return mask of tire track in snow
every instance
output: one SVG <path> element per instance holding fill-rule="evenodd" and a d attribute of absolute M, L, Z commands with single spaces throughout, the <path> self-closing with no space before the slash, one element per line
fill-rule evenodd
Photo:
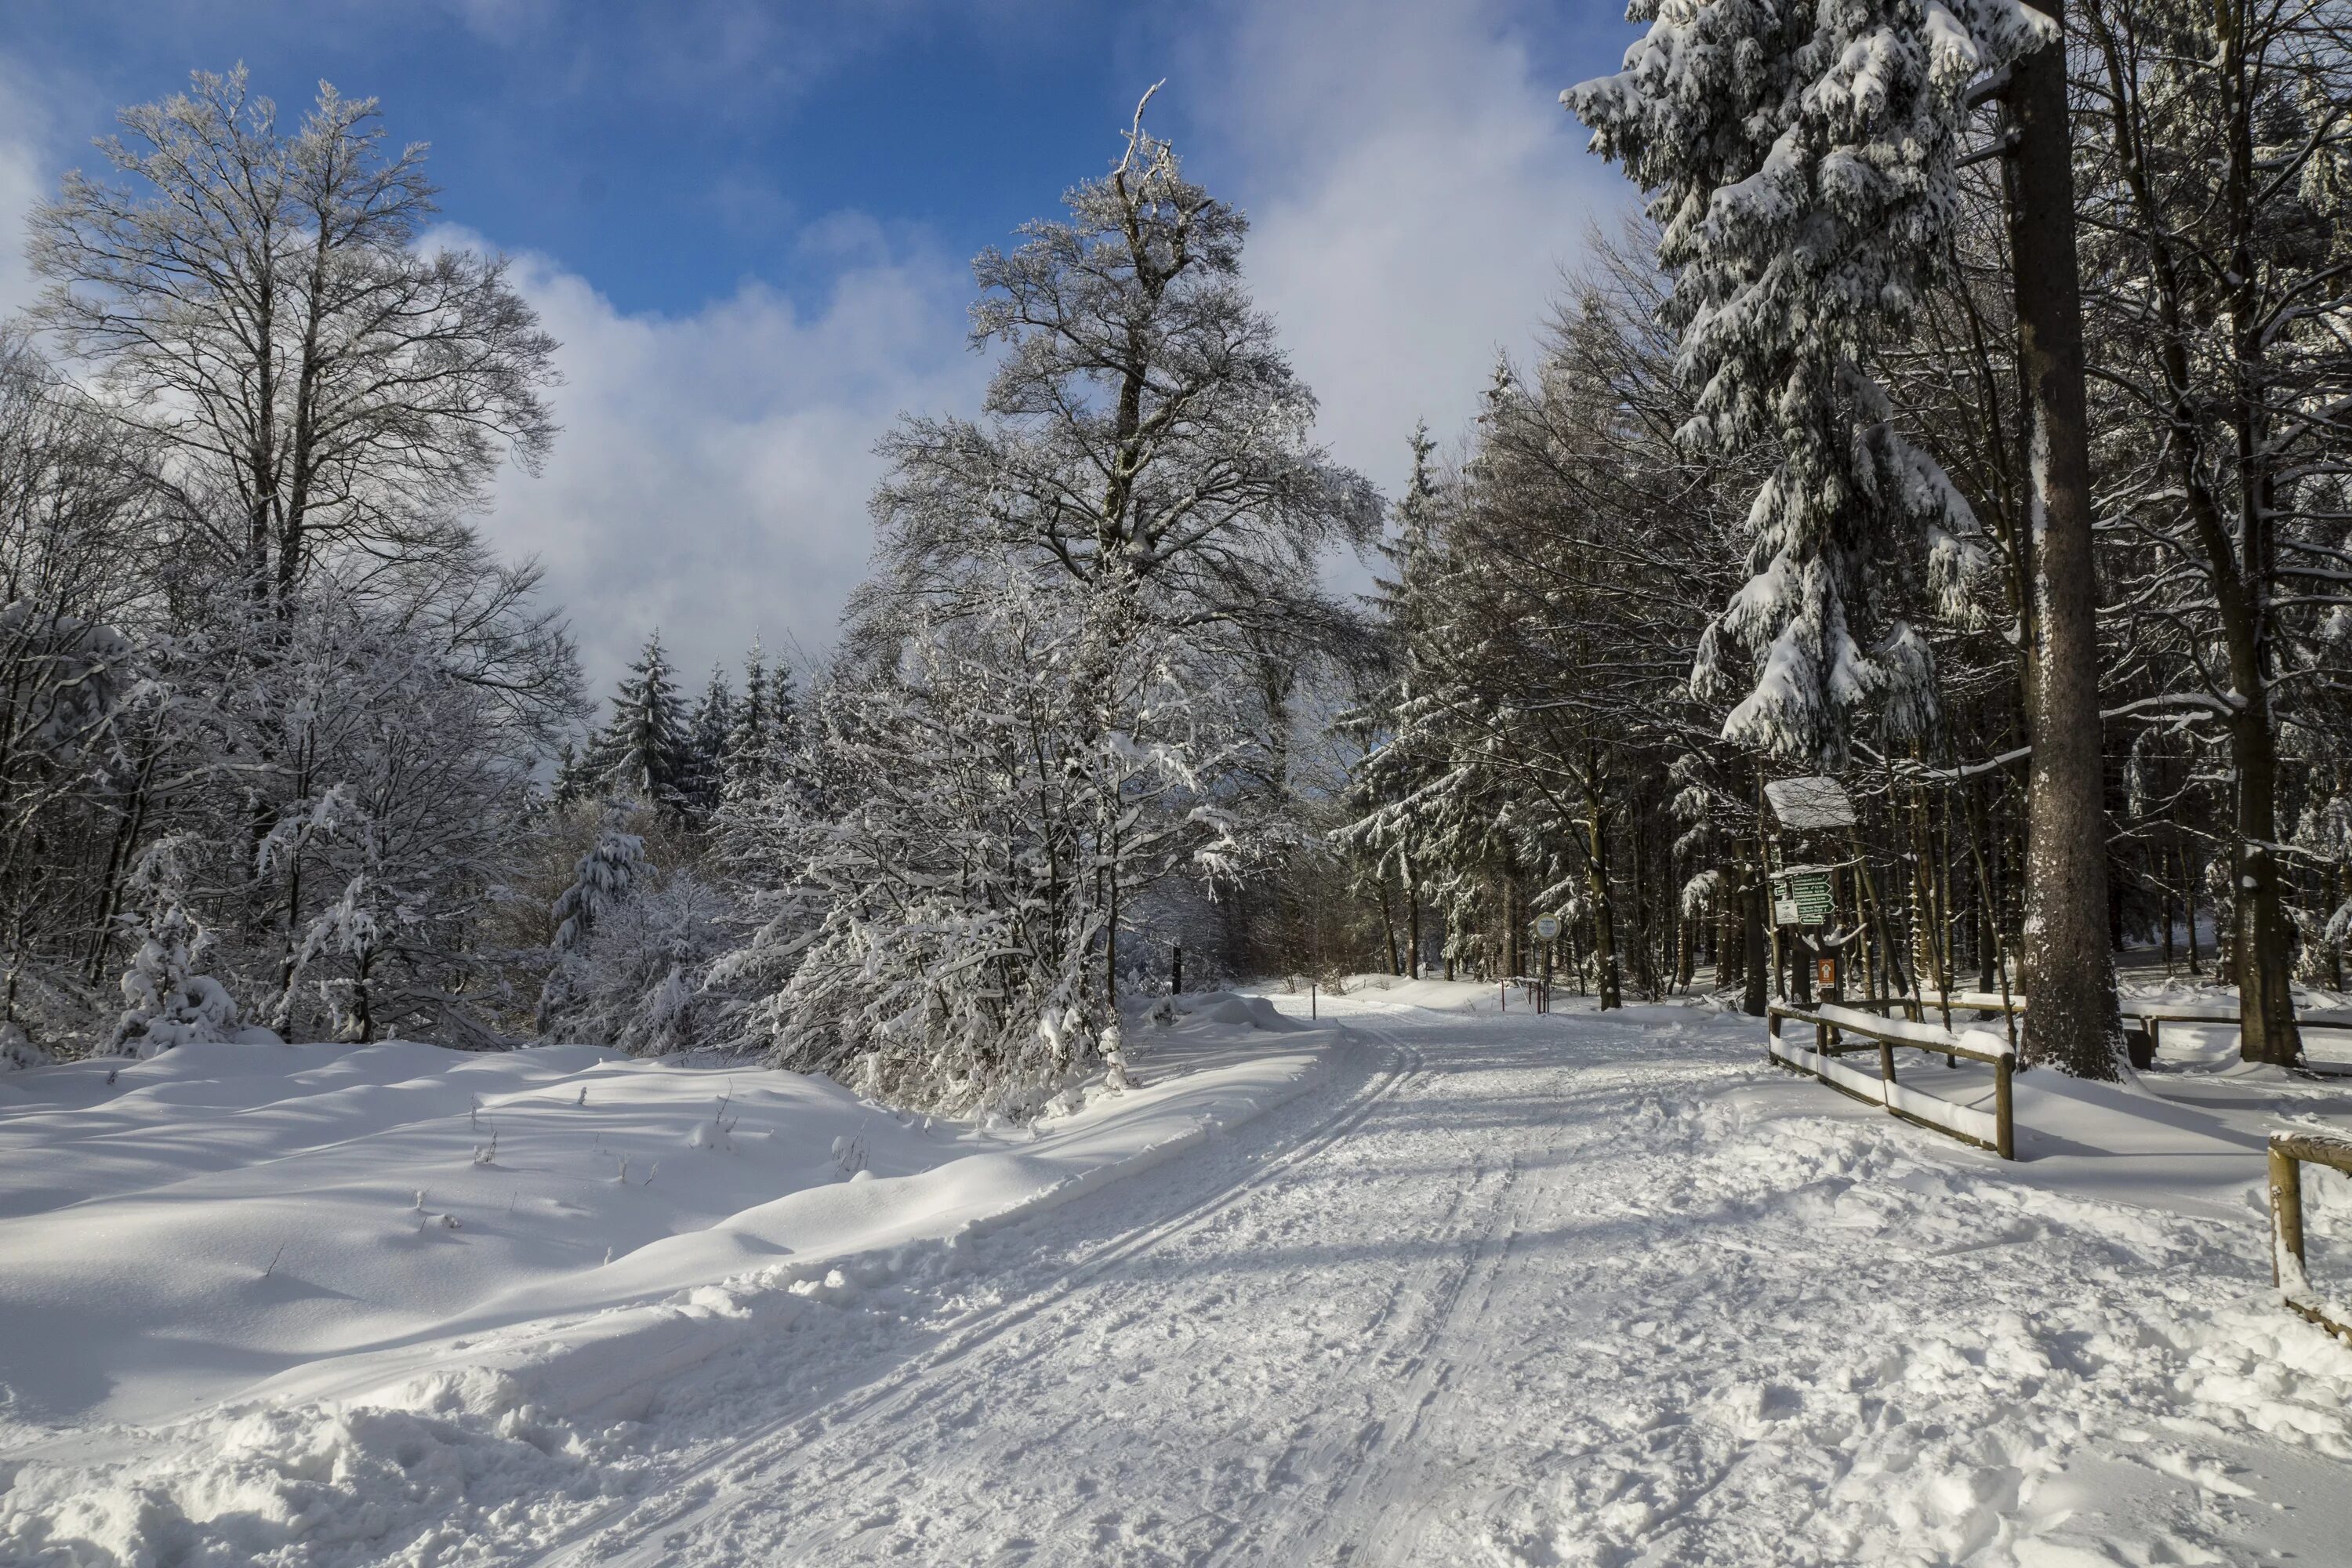
<path fill-rule="evenodd" d="M 1226 1544 L 1210 1561 L 1254 1560 L 1276 1563 L 1307 1563 L 1333 1553 L 1353 1562 L 1358 1539 L 1377 1542 L 1393 1531 L 1398 1497 L 1416 1489 L 1387 1486 L 1396 1469 L 1419 1470 L 1426 1467 L 1409 1448 L 1433 1407 L 1457 1389 L 1463 1364 L 1446 1347 L 1467 1344 L 1475 1360 L 1484 1341 L 1470 1331 L 1485 1317 L 1517 1227 L 1497 1235 L 1495 1218 L 1510 1204 L 1521 1173 L 1517 1153 L 1499 1171 L 1492 1200 L 1482 1208 L 1468 1257 L 1439 1283 L 1403 1356 L 1407 1375 L 1392 1413 L 1378 1419 L 1354 1451 L 1352 1463 L 1318 1512 L 1288 1511 L 1270 1532 L 1247 1532 Z M 1377 1486 L 1384 1497 L 1366 1530 L 1349 1529 Z M 1462 1205 L 1457 1205 L 1448 1220 L 1459 1220 Z"/>
<path fill-rule="evenodd" d="M 1425 1068 L 1423 1054 L 1388 1030 L 1356 1025 L 1390 1053 L 1391 1062 L 1292 1144 L 1239 1180 L 1176 1213 L 1105 1243 L 1034 1290 L 973 1311 L 942 1328 L 934 1344 L 845 1394 L 836 1391 L 759 1426 L 740 1440 L 666 1479 L 670 1503 L 648 1518 L 642 1498 L 602 1510 L 519 1563 L 551 1568 L 591 1563 L 620 1568 L 661 1562 L 677 1549 L 679 1539 L 758 1495 L 780 1489 L 814 1458 L 814 1447 L 902 1420 L 916 1405 L 934 1394 L 940 1378 L 980 1356 L 1007 1334 L 1063 1304 L 1087 1284 L 1207 1223 L 1337 1142 Z M 860 1458 L 827 1479 L 863 1467 Z"/>

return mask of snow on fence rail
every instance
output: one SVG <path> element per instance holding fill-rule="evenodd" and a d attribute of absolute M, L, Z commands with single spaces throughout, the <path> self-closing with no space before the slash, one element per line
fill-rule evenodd
<path fill-rule="evenodd" d="M 2238 1026 L 2242 1015 L 2234 1001 L 2222 1000 L 2212 1003 L 2141 1002 L 2126 998 L 2119 1004 L 2135 1068 L 2150 1067 L 2158 1052 L 2164 1023 Z M 2000 1012 L 2013 1019 L 2028 1011 L 2028 999 L 2022 994 L 2001 996 L 1981 992 L 1956 992 L 1939 999 L 1948 1009 Z M 2304 1031 L 2352 1031 L 2352 1015 L 2338 1013 L 2301 1012 L 2296 1016 L 2297 1028 Z M 2347 1077 L 2340 1068 L 2333 1070 L 2307 1066 L 2303 1070 L 2318 1077 Z"/>
<path fill-rule="evenodd" d="M 2268 1162 L 2271 1206 L 2273 1224 L 2273 1280 L 2288 1308 L 2324 1329 L 2352 1343 L 2352 1311 L 2318 1294 L 2310 1282 L 2306 1268 L 2301 1173 L 2303 1163 L 2319 1163 L 2352 1175 L 2352 1141 L 2315 1133 L 2273 1132 L 2269 1139 Z"/>
<path fill-rule="evenodd" d="M 1775 1065 L 1807 1074 L 1864 1102 L 1881 1105 L 1895 1116 L 1991 1151 L 2003 1159 L 2014 1159 L 2011 1077 L 2014 1055 L 2003 1040 L 1975 1030 L 1960 1036 L 1927 1023 L 1879 1017 L 1843 1006 L 1822 1005 L 1808 1012 L 1776 1002 L 1769 1009 L 1768 1058 Z M 1995 1107 L 1990 1114 L 1897 1083 L 1893 1052 L 1896 1046 L 1990 1064 L 1995 1074 Z M 1837 1059 L 1864 1047 L 1844 1045 L 1842 1037 L 1850 1034 L 1876 1044 L 1879 1071 L 1874 1077 Z M 1787 1041 L 1781 1028 L 1787 1020 L 1812 1026 L 1816 1036 L 1812 1049 Z"/>

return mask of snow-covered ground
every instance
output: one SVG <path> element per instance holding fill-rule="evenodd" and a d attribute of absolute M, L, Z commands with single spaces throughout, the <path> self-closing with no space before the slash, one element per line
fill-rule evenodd
<path fill-rule="evenodd" d="M 1342 1036 L 1254 1030 L 1237 1002 L 1154 1040 L 1139 1094 L 1087 1100 L 1039 1132 L 904 1121 L 808 1079 L 629 1063 L 583 1050 L 459 1058 L 421 1047 L 306 1048 L 263 1068 L 241 1047 L 122 1070 L 52 1068 L 6 1080 L 0 1107 L 0 1377 L 12 1391 L 0 1560 L 30 1563 L 1969 1563 L 1996 1568 L 2347 1559 L 2352 1352 L 2273 1302 L 2261 1194 L 2263 1131 L 2284 1118 L 2352 1121 L 2352 1089 L 2231 1067 L 2219 1039 L 2167 1031 L 2167 1069 L 2118 1090 L 2021 1078 L 2019 1163 L 2009 1165 L 1765 1066 L 1759 1026 L 1685 1005 L 1531 1015 L 1486 987 L 1425 984 L 1318 999 Z M 2352 1199 L 2332 1174 L 2313 1183 L 2314 1272 L 2352 1280 Z M 1931 1090 L 1969 1079 L 1911 1055 L 1906 1079 Z"/>

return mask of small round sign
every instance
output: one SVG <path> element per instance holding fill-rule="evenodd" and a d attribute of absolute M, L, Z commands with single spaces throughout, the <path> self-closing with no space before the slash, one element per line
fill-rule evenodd
<path fill-rule="evenodd" d="M 1557 916 L 1546 915 L 1538 918 L 1536 922 L 1536 931 L 1538 937 L 1547 941 L 1554 939 L 1559 934 L 1560 921 Z"/>

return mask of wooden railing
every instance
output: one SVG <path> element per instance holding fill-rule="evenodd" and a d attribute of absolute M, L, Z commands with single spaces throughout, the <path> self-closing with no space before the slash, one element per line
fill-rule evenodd
<path fill-rule="evenodd" d="M 2307 1274 L 2300 1166 L 2305 1163 L 2323 1164 L 2352 1176 L 2352 1142 L 2320 1134 L 2273 1133 L 2269 1141 L 2269 1183 L 2273 1227 L 2273 1283 L 2281 1289 L 2285 1306 L 2327 1331 L 2352 1342 L 2352 1326 L 2328 1316 L 2311 1289 Z"/>
<path fill-rule="evenodd" d="M 2168 1023 L 2237 1026 L 2241 1016 L 2232 1003 L 2221 1002 L 2207 1005 L 2188 1004 L 2137 1003 L 2125 998 L 2118 1008 L 2128 1026 L 2135 1021 L 2145 1035 L 2147 1057 L 2152 1061 L 2160 1045 L 2161 1026 Z M 2013 1018 L 2028 1011 L 2027 998 L 2021 994 L 2005 997 L 1984 993 L 1952 993 L 1947 1003 L 1951 1011 L 1996 1012 Z M 2339 1013 L 2332 1015 L 2302 1014 L 2295 1020 L 2301 1031 L 2352 1030 L 2352 1017 Z M 2322 1076 L 2345 1076 L 2344 1068 L 2307 1068 L 2302 1069 Z M 2135 1055 L 2134 1066 L 2147 1066 Z"/>
<path fill-rule="evenodd" d="M 2241 1016 L 2234 1008 L 2214 1007 L 2145 1005 L 2137 1006 L 2126 1004 L 2122 1010 L 2126 1017 L 2137 1017 L 2147 1033 L 2152 1055 L 2159 1043 L 2159 1026 L 2166 1023 L 2201 1023 L 2237 1026 Z M 2341 1016 L 2325 1017 L 2299 1015 L 2295 1023 L 2299 1031 L 2352 1029 L 2352 1020 Z"/>
<path fill-rule="evenodd" d="M 1776 1002 L 1769 1007 L 1768 1058 L 1775 1066 L 1807 1074 L 1864 1102 L 1880 1105 L 1894 1116 L 1995 1152 L 2002 1159 L 2014 1159 L 2011 1079 L 2014 1054 L 2005 1046 L 1980 1047 L 1928 1024 L 1877 1018 L 1859 1011 L 1833 1005 L 1809 1011 Z M 1994 1070 L 1995 1105 L 1990 1114 L 1899 1084 L 1896 1078 L 1894 1052 L 1898 1047 L 1986 1063 Z M 1874 1079 L 1837 1059 L 1875 1047 L 1879 1074 Z M 1782 1027 L 1789 1021 L 1809 1026 L 1815 1031 L 1812 1049 L 1789 1044 Z M 1848 1034 L 1869 1042 L 1862 1047 L 1846 1043 Z"/>

